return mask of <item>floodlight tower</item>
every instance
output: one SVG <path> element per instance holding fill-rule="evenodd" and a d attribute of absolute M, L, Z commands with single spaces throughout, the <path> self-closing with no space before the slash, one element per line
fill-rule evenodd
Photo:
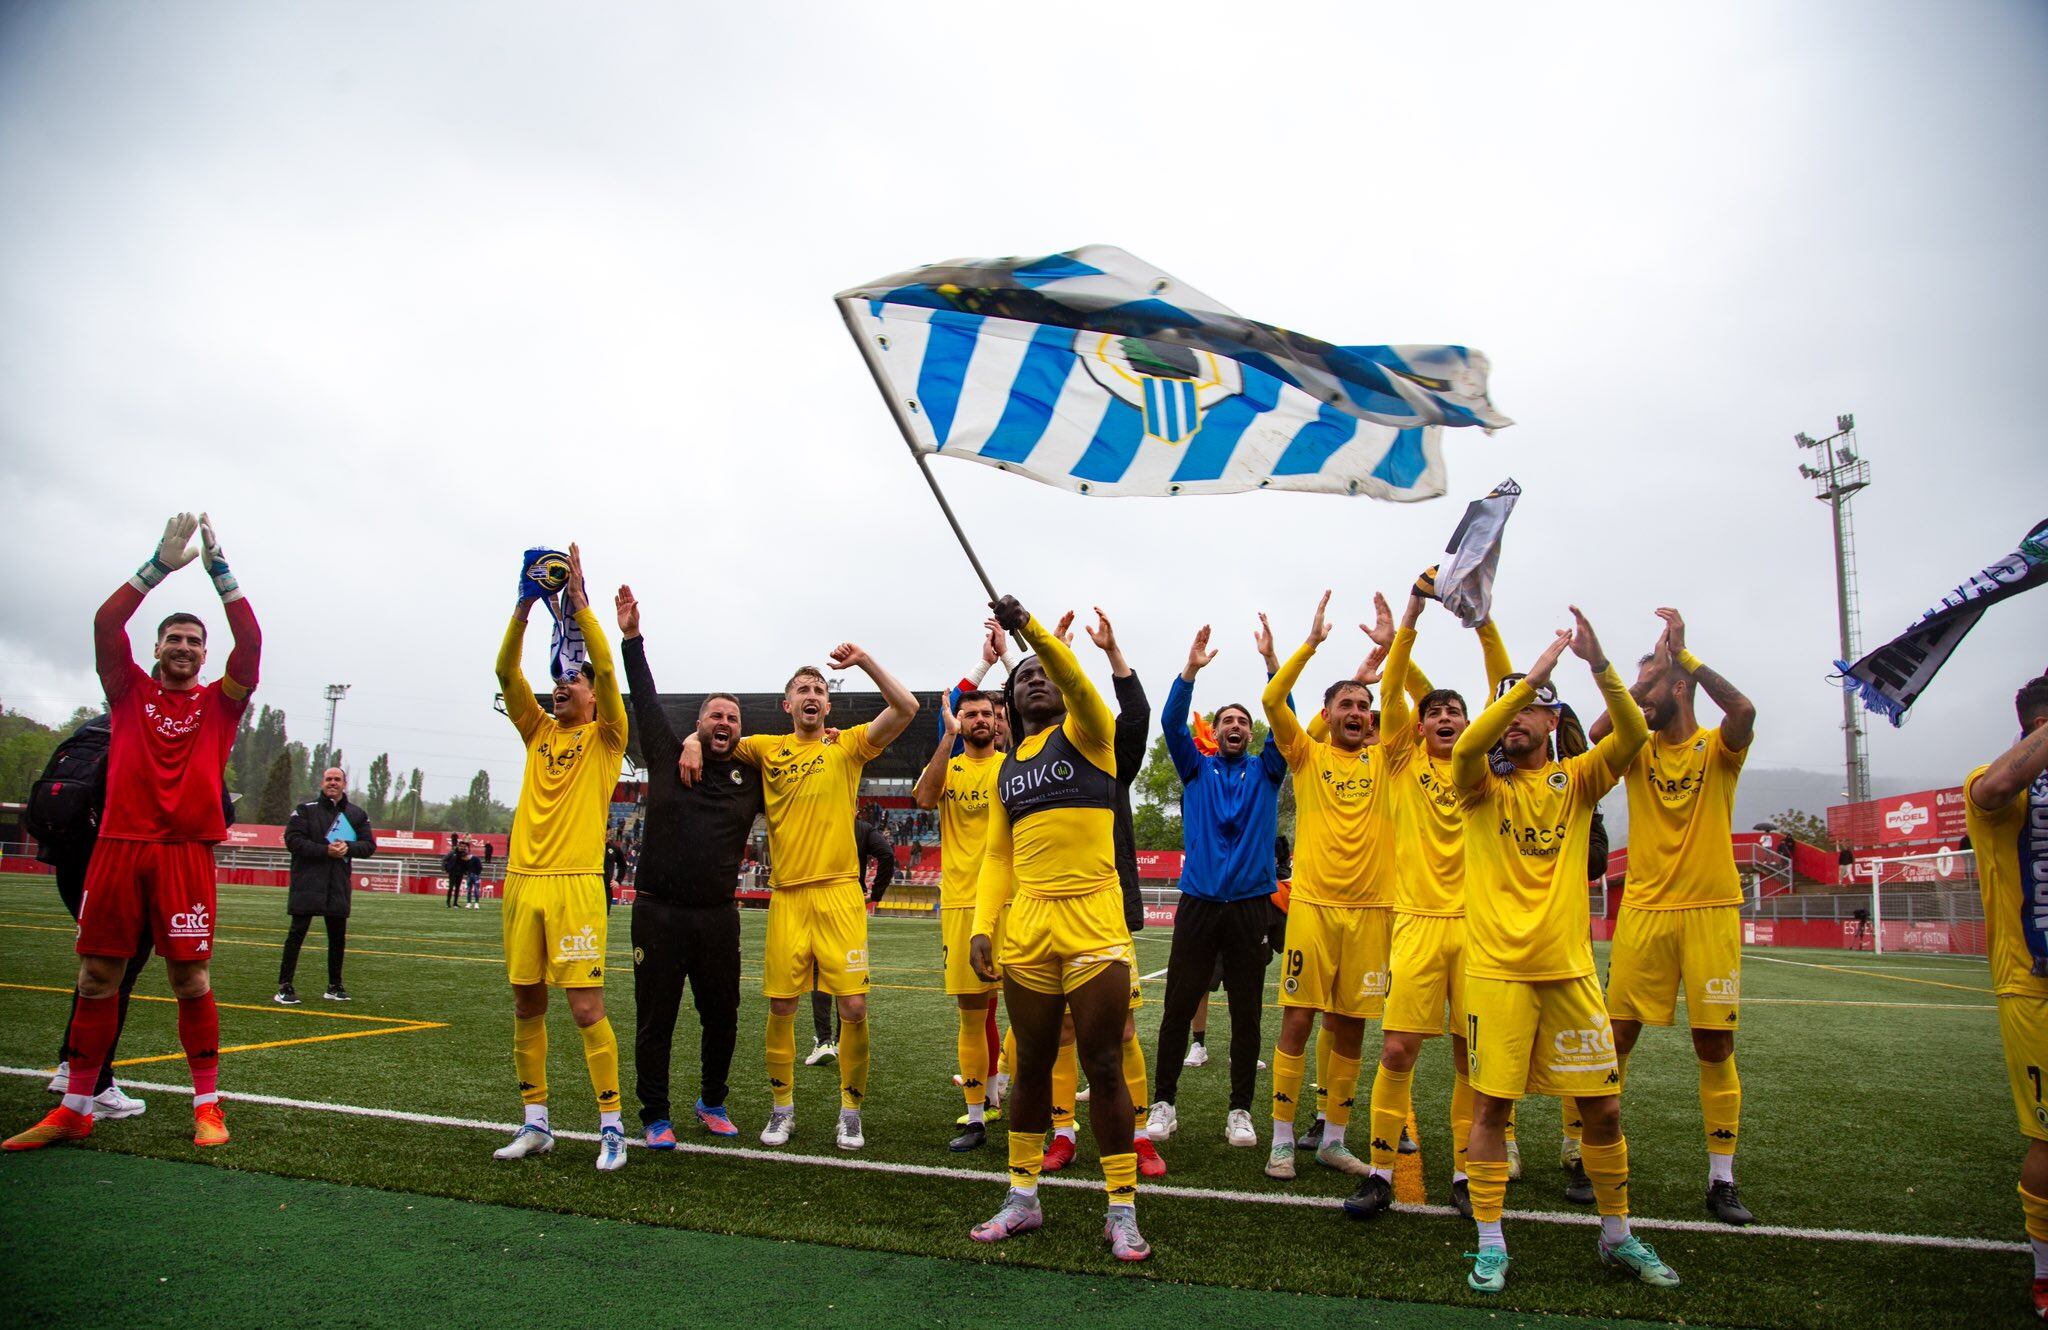
<path fill-rule="evenodd" d="M 1800 464 L 1799 475 L 1815 482 L 1816 498 L 1830 505 L 1834 532 L 1839 643 L 1842 661 L 1853 662 L 1860 657 L 1858 592 L 1850 498 L 1871 483 L 1869 465 L 1855 451 L 1855 423 L 1852 413 L 1837 416 L 1835 433 L 1817 440 L 1800 431 L 1794 441 L 1802 451 L 1820 450 L 1816 465 Z M 1846 802 L 1860 802 L 1870 799 L 1869 765 L 1855 692 L 1842 690 Z"/>
<path fill-rule="evenodd" d="M 338 708 L 340 701 L 344 699 L 351 686 L 346 684 L 328 684 L 325 689 L 325 696 L 328 706 L 326 750 L 331 762 L 334 749 L 334 741 Z"/>

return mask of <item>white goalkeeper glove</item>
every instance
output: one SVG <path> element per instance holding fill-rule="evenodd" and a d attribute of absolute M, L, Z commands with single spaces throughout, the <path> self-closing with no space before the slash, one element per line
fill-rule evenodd
<path fill-rule="evenodd" d="M 191 562 L 198 555 L 190 546 L 191 537 L 201 524 L 191 513 L 179 513 L 169 519 L 158 545 L 150 557 L 128 581 L 140 592 L 146 594 L 173 572 Z"/>
<path fill-rule="evenodd" d="M 223 605 L 243 597 L 238 584 L 225 559 L 208 515 L 202 512 L 199 519 L 199 530 L 204 558 L 204 568 L 212 579 Z"/>

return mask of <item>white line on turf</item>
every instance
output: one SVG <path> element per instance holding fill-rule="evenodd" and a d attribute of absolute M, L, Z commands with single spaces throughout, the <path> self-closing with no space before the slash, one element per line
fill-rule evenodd
<path fill-rule="evenodd" d="M 1165 967 L 1156 971 L 1139 976 L 1141 981 L 1151 981 L 1165 976 L 1169 973 Z"/>
<path fill-rule="evenodd" d="M 1768 1237 L 2008 1253 L 2030 1251 L 2028 1244 L 1977 1238 L 1764 1225 L 1735 1228 L 1715 1222 L 1631 1217 L 1633 1228 L 1732 1236 Z M 676 1152 L 723 1158 L 968 1181 L 987 1186 L 1003 1182 L 1002 1172 L 909 1164 L 888 1161 L 678 1142 Z M 416 1124 L 504 1133 L 513 1132 L 518 1124 L 308 1100 L 239 1091 L 221 1091 L 223 1100 Z M 1148 1184 L 1143 1189 L 1146 1196 L 1331 1210 L 1340 1207 L 1341 1198 L 1273 1192 L 1248 1192 Z M 1583 1227 L 1598 1226 L 1598 1216 L 1564 1212 L 1505 1210 L 1505 1219 Z M 1099 1192 L 1100 1179 L 1041 1177 L 1040 1186 Z M 191 1086 L 122 1080 L 125 1089 L 189 1095 Z M 1402 1204 L 1402 1212 L 1450 1217 L 1458 1213 L 1449 1206 Z M 51 1070 L 0 1066 L 0 1075 L 46 1079 Z M 554 1134 L 558 1139 L 595 1142 L 598 1133 L 558 1129 Z M 629 1137 L 630 1146 L 645 1148 L 641 1141 Z"/>

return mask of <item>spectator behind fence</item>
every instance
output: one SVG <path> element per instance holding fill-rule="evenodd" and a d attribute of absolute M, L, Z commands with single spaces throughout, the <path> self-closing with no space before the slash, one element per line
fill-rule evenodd
<path fill-rule="evenodd" d="M 334 1001 L 350 1001 L 343 979 L 346 928 L 352 899 L 352 860 L 375 854 L 374 836 L 365 810 L 347 801 L 346 774 L 339 768 L 330 768 L 322 773 L 320 797 L 302 804 L 292 813 L 283 836 L 292 861 L 287 906 L 292 923 L 284 946 L 275 1001 L 286 1006 L 300 1003 L 293 982 L 300 951 L 314 916 L 324 918 L 327 937 L 328 985 L 323 998 Z"/>
<path fill-rule="evenodd" d="M 472 909 L 480 909 L 479 898 L 484 861 L 479 852 L 479 843 L 473 840 L 470 845 L 470 852 L 464 860 L 467 889 L 467 906 Z"/>
<path fill-rule="evenodd" d="M 467 870 L 467 857 L 463 842 L 459 836 L 451 834 L 449 852 L 440 860 L 447 882 L 445 907 L 453 909 L 458 906 L 461 889 Z"/>

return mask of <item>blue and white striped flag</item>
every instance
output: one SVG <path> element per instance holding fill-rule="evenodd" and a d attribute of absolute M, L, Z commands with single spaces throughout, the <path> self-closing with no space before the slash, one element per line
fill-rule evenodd
<path fill-rule="evenodd" d="M 1113 247 L 1092 246 L 1049 257 L 958 260 L 876 280 L 836 297 L 864 354 L 919 453 L 968 458 L 1093 496 L 1223 493 L 1266 488 L 1367 495 L 1398 502 L 1435 498 L 1446 491 L 1441 428 L 1473 425 L 1489 431 L 1511 424 L 1487 399 L 1488 360 L 1482 353 L 1455 346 L 1338 346 L 1240 317 L 1186 284 Z"/>

